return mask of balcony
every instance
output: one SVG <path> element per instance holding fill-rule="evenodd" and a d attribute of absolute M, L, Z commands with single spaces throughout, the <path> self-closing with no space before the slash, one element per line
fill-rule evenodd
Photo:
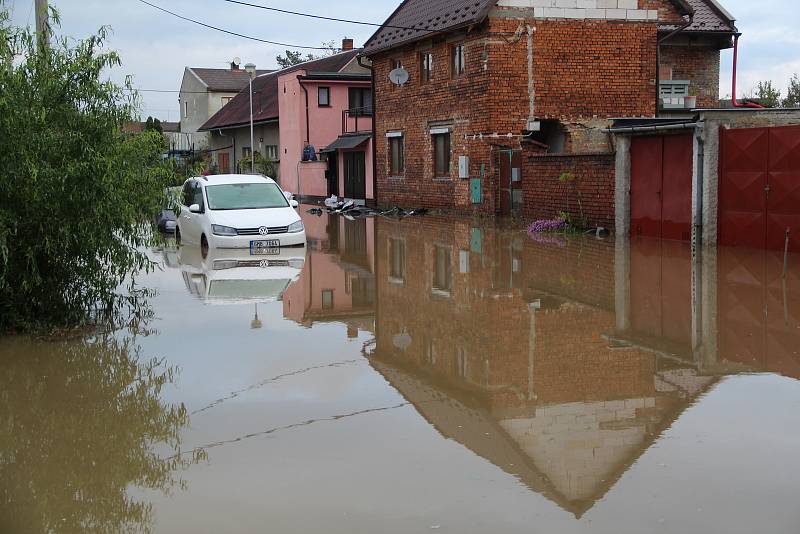
<path fill-rule="evenodd" d="M 690 95 L 690 81 L 686 80 L 662 80 L 659 85 L 660 103 L 660 108 L 664 110 L 686 110 L 695 108 L 697 104 L 695 96 Z"/>
<path fill-rule="evenodd" d="M 373 110 L 372 107 L 361 107 L 343 110 L 342 115 L 342 134 L 365 133 L 372 133 Z"/>

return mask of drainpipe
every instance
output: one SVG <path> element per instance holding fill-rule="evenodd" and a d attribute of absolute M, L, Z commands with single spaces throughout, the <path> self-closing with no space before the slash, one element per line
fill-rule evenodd
<path fill-rule="evenodd" d="M 357 62 L 361 67 L 369 70 L 371 74 L 372 106 L 372 146 L 373 200 L 377 206 L 378 193 L 377 180 L 377 141 L 376 130 L 377 108 L 376 87 L 373 66 L 362 63 L 362 55 L 357 55 Z"/>
<path fill-rule="evenodd" d="M 738 41 L 742 33 L 736 33 L 734 37 L 733 68 L 732 73 L 732 106 L 735 108 L 748 108 L 763 109 L 765 106 L 751 102 L 739 103 L 736 96 L 737 80 L 738 47 Z"/>
<path fill-rule="evenodd" d="M 232 172 L 236 173 L 237 168 L 236 167 L 236 142 L 235 135 L 231 135 L 229 136 L 222 133 L 222 129 L 218 129 L 218 134 L 222 137 L 229 137 L 232 139 L 233 153 L 233 159 L 232 163 L 233 167 Z"/>
<path fill-rule="evenodd" d="M 533 48 L 533 36 L 535 31 L 536 31 L 534 27 L 527 25 L 527 41 L 528 83 L 529 105 L 529 123 L 535 121 L 535 96 L 534 73 Z"/>
<path fill-rule="evenodd" d="M 705 141 L 704 139 L 705 127 L 698 127 L 695 136 L 698 144 L 697 163 L 697 176 L 695 198 L 696 209 L 694 215 L 695 239 L 695 246 L 698 250 L 702 242 L 702 236 L 701 231 L 703 223 L 703 198 L 704 176 Z"/>
<path fill-rule="evenodd" d="M 687 28 L 693 23 L 694 17 L 694 12 L 689 14 L 689 21 L 685 24 L 674 30 L 663 37 L 657 40 L 656 53 L 656 112 L 655 116 L 658 117 L 660 113 L 660 108 L 659 104 L 660 100 L 660 60 L 661 56 L 660 51 L 661 44 Z"/>
<path fill-rule="evenodd" d="M 306 130 L 306 145 L 310 145 L 310 131 L 309 108 L 309 97 L 307 88 L 303 84 L 300 78 L 301 78 L 301 74 L 297 76 L 298 82 L 300 86 L 303 90 L 305 94 L 305 108 Z"/>

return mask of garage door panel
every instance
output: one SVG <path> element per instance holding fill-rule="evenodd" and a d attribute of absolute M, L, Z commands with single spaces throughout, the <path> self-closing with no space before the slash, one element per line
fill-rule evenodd
<path fill-rule="evenodd" d="M 723 245 L 732 246 L 740 246 L 760 248 L 764 248 L 765 238 L 764 227 L 765 223 L 763 213 L 743 212 L 726 211 L 720 214 L 719 227 L 719 243 Z"/>
<path fill-rule="evenodd" d="M 757 212 L 763 212 L 765 205 L 764 191 L 766 182 L 766 172 L 727 172 L 724 187 L 720 187 L 720 205 L 726 210 L 746 211 Z"/>
<path fill-rule="evenodd" d="M 728 171 L 765 171 L 765 159 L 768 149 L 768 133 L 766 129 L 724 129 L 725 145 L 725 157 L 723 162 L 723 170 Z"/>
<path fill-rule="evenodd" d="M 691 197 L 692 184 L 693 134 L 688 135 L 664 136 L 663 157 L 662 236 L 665 239 L 689 241 L 691 237 L 691 218 L 692 214 Z"/>
<path fill-rule="evenodd" d="M 792 171 L 797 172 L 800 168 L 800 126 L 791 126 L 787 127 L 775 127 L 770 129 L 769 149 L 770 167 L 773 171 Z"/>
<path fill-rule="evenodd" d="M 633 235 L 653 237 L 661 237 L 661 198 L 663 143 L 661 137 L 634 137 L 631 142 L 631 231 Z"/>
<path fill-rule="evenodd" d="M 766 248 L 774 250 L 783 250 L 786 244 L 786 230 L 789 229 L 789 250 L 792 252 L 800 252 L 800 217 L 795 215 L 767 214 L 767 223 Z"/>

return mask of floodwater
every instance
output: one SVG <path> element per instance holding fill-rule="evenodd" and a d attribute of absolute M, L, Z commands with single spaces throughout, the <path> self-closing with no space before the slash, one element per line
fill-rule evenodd
<path fill-rule="evenodd" d="M 693 259 L 688 245 L 654 241 L 624 241 L 538 236 L 454 219 L 356 220 L 306 215 L 310 246 L 263 260 L 217 254 L 204 261 L 196 250 L 165 247 L 151 252 L 163 268 L 142 280 L 159 294 L 151 300 L 156 317 L 144 328 L 78 341 L 53 343 L 15 339 L 0 340 L 0 532 L 80 532 L 91 531 L 341 533 L 797 533 L 800 525 L 800 257 L 791 256 L 785 277 L 782 254 L 724 249 Z"/>

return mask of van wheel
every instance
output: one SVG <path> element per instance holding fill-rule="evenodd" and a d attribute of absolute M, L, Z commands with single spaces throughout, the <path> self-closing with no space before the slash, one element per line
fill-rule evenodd
<path fill-rule="evenodd" d="M 179 247 L 181 244 L 181 236 L 180 229 L 176 227 L 175 234 L 176 245 L 177 244 Z"/>
<path fill-rule="evenodd" d="M 209 245 L 207 239 L 205 235 L 202 235 L 201 240 L 201 254 L 203 259 L 206 259 L 208 257 L 209 249 Z"/>

